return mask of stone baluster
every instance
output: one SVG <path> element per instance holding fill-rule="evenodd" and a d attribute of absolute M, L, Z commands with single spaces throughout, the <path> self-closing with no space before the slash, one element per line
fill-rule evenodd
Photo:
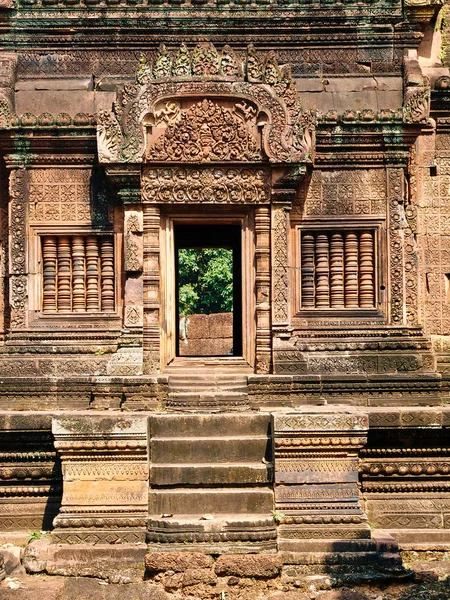
<path fill-rule="evenodd" d="M 57 304 L 58 312 L 65 313 L 71 312 L 72 306 L 71 307 L 72 291 L 71 281 L 72 273 L 71 244 L 71 238 L 67 236 L 60 236 L 57 238 L 58 242 L 58 263 L 57 296 Z"/>
<path fill-rule="evenodd" d="M 348 308 L 359 307 L 358 281 L 358 237 L 356 233 L 352 232 L 345 234 L 345 307 Z"/>
<path fill-rule="evenodd" d="M 53 312 L 57 310 L 56 297 L 56 285 L 57 263 L 57 238 L 54 236 L 43 236 L 42 241 L 43 269 L 43 312 Z"/>
<path fill-rule="evenodd" d="M 314 235 L 309 233 L 303 233 L 301 240 L 301 255 L 302 259 L 301 270 L 301 288 L 302 308 L 315 308 L 314 285 L 314 266 L 315 244 Z"/>
<path fill-rule="evenodd" d="M 330 307 L 330 289 L 329 280 L 330 276 L 329 253 L 329 240 L 327 234 L 318 234 L 316 238 L 316 263 L 315 267 L 316 281 L 316 308 L 326 308 Z"/>
<path fill-rule="evenodd" d="M 85 237 L 78 235 L 72 237 L 72 306 L 73 312 L 84 312 L 86 309 L 86 298 L 85 275 Z"/>
<path fill-rule="evenodd" d="M 97 312 L 99 309 L 99 260 L 98 237 L 93 235 L 86 238 L 86 304 L 87 312 Z"/>
<path fill-rule="evenodd" d="M 270 372 L 271 355 L 271 334 L 270 311 L 270 208 L 267 206 L 260 206 L 255 209 L 255 249 L 256 271 L 255 283 L 256 285 L 256 371 L 259 373 L 266 373 Z"/>
<path fill-rule="evenodd" d="M 367 231 L 360 234 L 359 260 L 360 264 L 359 275 L 359 306 L 362 308 L 374 308 L 374 245 L 373 232 Z"/>
<path fill-rule="evenodd" d="M 344 243 L 342 233 L 333 233 L 331 237 L 330 254 L 330 278 L 331 300 L 331 308 L 342 308 L 345 306 L 344 297 Z"/>
<path fill-rule="evenodd" d="M 101 310 L 106 312 L 110 311 L 114 311 L 115 305 L 114 272 L 114 249 L 113 238 L 109 236 L 105 236 L 101 238 L 100 245 L 101 269 Z"/>

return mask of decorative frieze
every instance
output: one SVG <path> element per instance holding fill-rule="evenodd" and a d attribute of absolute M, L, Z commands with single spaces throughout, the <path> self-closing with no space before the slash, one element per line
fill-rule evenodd
<path fill-rule="evenodd" d="M 283 540 L 320 539 L 349 539 L 370 537 L 370 531 L 359 499 L 358 476 L 358 451 L 367 442 L 368 416 L 351 410 L 342 411 L 319 408 L 313 411 L 273 414 L 274 471 L 276 511 L 282 514 L 279 530 L 280 549 L 283 545 Z"/>
<path fill-rule="evenodd" d="M 63 485 L 63 494 L 60 511 L 54 522 L 53 538 L 56 542 L 69 544 L 82 543 L 135 543 L 144 541 L 148 508 L 148 478 L 147 421 L 145 417 L 134 417 L 90 415 L 86 416 L 55 418 L 52 423 L 52 430 L 55 440 L 55 446 L 62 461 Z"/>
<path fill-rule="evenodd" d="M 270 171 L 265 168 L 216 168 L 150 167 L 143 170 L 142 193 L 144 202 L 167 204 L 168 203 L 183 204 L 187 203 L 200 204 L 266 204 L 270 202 Z"/>

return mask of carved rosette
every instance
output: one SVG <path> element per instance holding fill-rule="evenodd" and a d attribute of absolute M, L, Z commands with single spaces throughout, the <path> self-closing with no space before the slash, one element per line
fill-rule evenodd
<path fill-rule="evenodd" d="M 368 416 L 356 411 L 333 411 L 329 409 L 318 409 L 312 412 L 273 414 L 275 487 L 275 509 L 283 514 L 278 532 L 280 549 L 297 549 L 301 550 L 301 539 L 357 539 L 370 537 L 370 530 L 360 502 L 358 483 L 358 450 L 366 444 L 368 428 Z"/>
<path fill-rule="evenodd" d="M 69 544 L 86 543 L 135 543 L 144 542 L 148 509 L 148 476 L 147 417 L 134 417 L 90 415 L 86 416 L 55 418 L 52 424 L 55 446 L 61 459 L 63 476 L 63 493 L 60 511 L 54 522 L 53 538 L 56 542 Z"/>

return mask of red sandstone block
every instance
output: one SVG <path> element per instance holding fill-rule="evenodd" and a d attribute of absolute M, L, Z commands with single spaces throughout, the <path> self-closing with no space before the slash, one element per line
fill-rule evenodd
<path fill-rule="evenodd" d="M 191 569 L 206 569 L 212 567 L 213 563 L 212 557 L 201 553 L 179 552 L 151 552 L 146 555 L 145 560 L 145 566 L 148 572 L 160 572 L 169 571 L 182 572 Z"/>
<path fill-rule="evenodd" d="M 281 572 L 282 566 L 282 561 L 280 556 L 276 555 L 252 555 L 223 555 L 218 558 L 215 565 L 215 573 L 219 576 L 228 576 L 232 575 L 240 577 L 254 577 L 261 578 L 276 577 Z"/>

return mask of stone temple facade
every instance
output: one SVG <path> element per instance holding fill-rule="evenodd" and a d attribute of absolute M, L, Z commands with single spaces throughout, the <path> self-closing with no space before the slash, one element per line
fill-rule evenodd
<path fill-rule="evenodd" d="M 280 557 L 287 574 L 306 573 L 314 555 L 320 564 L 324 556 L 348 555 L 375 556 L 382 570 L 397 562 L 396 548 L 450 543 L 450 88 L 449 9 L 442 0 L 0 0 L 0 531 L 53 530 L 47 572 L 85 546 L 139 549 L 155 569 L 151 553 L 194 549 L 210 555 L 268 552 Z M 235 252 L 233 356 L 184 358 L 179 350 L 176 251 L 183 242 L 211 247 L 214 238 Z"/>

